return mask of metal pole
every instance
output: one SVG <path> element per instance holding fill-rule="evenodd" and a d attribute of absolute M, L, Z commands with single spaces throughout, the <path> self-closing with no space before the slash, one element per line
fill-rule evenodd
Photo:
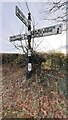
<path fill-rule="evenodd" d="M 29 11 L 28 16 L 28 78 L 30 78 L 32 73 L 32 66 L 31 53 L 31 13 Z"/>

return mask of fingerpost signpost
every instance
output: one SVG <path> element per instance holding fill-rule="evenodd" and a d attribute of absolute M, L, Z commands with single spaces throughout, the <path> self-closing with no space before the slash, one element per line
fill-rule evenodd
<path fill-rule="evenodd" d="M 58 24 L 53 26 L 46 27 L 39 29 L 37 29 L 33 31 L 31 29 L 31 14 L 29 11 L 28 16 L 28 20 L 23 13 L 21 11 L 17 5 L 15 11 L 17 17 L 21 20 L 21 22 L 25 24 L 25 25 L 28 29 L 28 34 L 27 35 L 25 34 L 20 34 L 12 36 L 10 36 L 10 42 L 17 41 L 28 40 L 28 53 L 27 51 L 28 57 L 28 62 L 27 66 L 28 64 L 27 69 L 28 78 L 30 78 L 32 74 L 32 56 L 31 58 L 32 54 L 31 55 L 32 51 L 31 44 L 31 39 L 34 38 L 43 37 L 53 35 L 61 34 L 62 32 L 62 24 Z"/>

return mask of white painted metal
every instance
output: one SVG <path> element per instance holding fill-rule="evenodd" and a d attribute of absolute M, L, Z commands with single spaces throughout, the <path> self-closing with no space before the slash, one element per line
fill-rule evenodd
<path fill-rule="evenodd" d="M 28 49 L 28 56 L 31 56 L 31 49 Z"/>
<path fill-rule="evenodd" d="M 32 69 L 32 64 L 30 63 L 28 63 L 28 71 L 29 73 Z"/>
<path fill-rule="evenodd" d="M 31 34 L 32 34 L 32 37 L 35 37 L 33 38 L 38 37 L 42 37 L 52 35 L 61 34 L 62 32 L 62 24 L 58 24 L 58 25 L 48 27 L 39 29 L 36 29 L 33 33 L 33 30 Z"/>
<path fill-rule="evenodd" d="M 39 37 L 43 37 L 53 35 L 61 34 L 62 32 L 62 24 L 60 24 L 52 26 L 39 29 L 34 30 L 36 31 L 31 31 L 31 37 L 34 38 Z M 18 35 L 10 36 L 10 41 L 14 41 L 19 40 L 19 41 L 22 40 L 26 40 L 28 38 L 26 34 L 20 34 Z M 29 30 L 28 35 L 30 35 L 30 31 Z"/>
<path fill-rule="evenodd" d="M 28 28 L 28 20 L 18 7 L 16 5 L 16 15 Z"/>

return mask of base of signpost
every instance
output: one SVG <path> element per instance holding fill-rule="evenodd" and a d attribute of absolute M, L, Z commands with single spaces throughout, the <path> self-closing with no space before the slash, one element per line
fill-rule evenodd
<path fill-rule="evenodd" d="M 26 79 L 30 79 L 32 76 L 32 71 L 28 72 L 27 71 Z"/>

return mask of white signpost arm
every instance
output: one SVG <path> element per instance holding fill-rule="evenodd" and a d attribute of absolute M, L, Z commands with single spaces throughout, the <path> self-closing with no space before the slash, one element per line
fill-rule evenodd
<path fill-rule="evenodd" d="M 43 37 L 53 35 L 61 34 L 62 32 L 62 24 L 60 24 L 52 26 L 39 29 L 34 30 L 36 31 L 31 31 L 31 37 L 34 38 Z M 10 42 L 18 40 L 19 41 L 23 40 L 27 40 L 28 39 L 26 34 L 20 34 L 18 35 L 10 36 Z"/>

